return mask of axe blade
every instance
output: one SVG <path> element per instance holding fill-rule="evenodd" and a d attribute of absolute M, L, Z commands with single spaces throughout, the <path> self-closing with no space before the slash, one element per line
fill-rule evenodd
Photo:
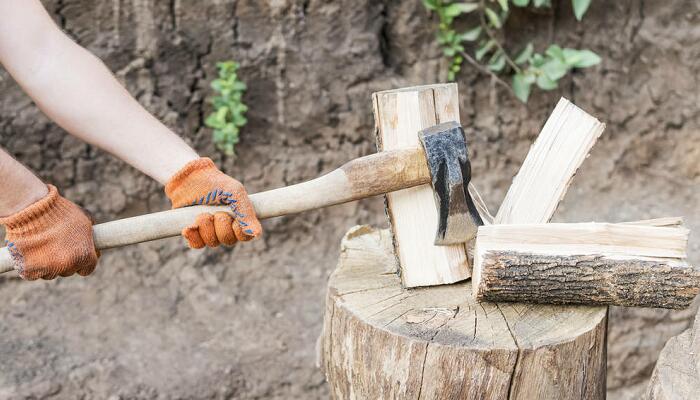
<path fill-rule="evenodd" d="M 468 156 L 468 150 L 464 132 L 460 124 L 456 122 L 447 122 L 432 127 L 419 132 L 419 138 L 425 152 L 435 198 L 438 208 L 439 222 L 434 244 L 443 246 L 467 242 L 476 236 L 478 226 L 483 225 L 482 219 L 469 193 L 468 188 L 471 177 L 471 166 Z"/>

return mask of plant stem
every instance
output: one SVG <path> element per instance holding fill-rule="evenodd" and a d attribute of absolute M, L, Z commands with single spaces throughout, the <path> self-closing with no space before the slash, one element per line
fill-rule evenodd
<path fill-rule="evenodd" d="M 480 23 L 487 35 L 490 39 L 502 53 L 504 56 L 506 61 L 513 69 L 518 74 L 522 72 L 520 68 L 510 57 L 503 47 L 500 42 L 489 28 L 486 19 L 484 11 L 486 7 L 484 0 L 480 0 Z"/>
<path fill-rule="evenodd" d="M 515 93 L 509 84 L 496 75 L 495 73 L 482 65 L 476 60 L 464 51 L 459 51 L 460 55 L 473 66 L 478 70 L 483 73 L 488 75 L 497 83 L 504 87 L 511 95 L 515 96 Z"/>

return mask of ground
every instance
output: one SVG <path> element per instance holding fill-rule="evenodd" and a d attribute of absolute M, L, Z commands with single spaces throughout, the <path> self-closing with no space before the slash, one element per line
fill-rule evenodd
<path fill-rule="evenodd" d="M 337 259 L 340 238 L 350 226 L 360 223 L 386 225 L 381 199 L 376 199 L 264 222 L 264 239 L 232 250 L 188 251 L 178 238 L 105 252 L 96 272 L 91 277 L 29 283 L 10 276 L 0 277 L 0 398 L 276 399 L 328 398 L 323 376 L 315 364 L 315 343 L 321 327 L 326 280 Z M 251 192 L 299 182 L 324 173 L 352 158 L 375 151 L 370 96 L 373 91 L 444 80 L 444 65 L 433 37 L 434 22 L 417 0 L 223 0 L 202 2 L 187 0 L 51 0 L 44 3 L 67 34 L 102 58 L 139 101 L 196 148 L 246 184 Z M 609 125 L 580 172 L 556 215 L 555 221 L 616 221 L 682 215 L 692 230 L 700 231 L 700 90 L 700 5 L 695 0 L 594 2 L 582 24 L 574 21 L 568 1 L 561 0 L 553 15 L 517 11 L 506 28 L 512 44 L 534 40 L 540 50 L 550 40 L 572 47 L 587 46 L 603 57 L 601 65 L 566 78 L 558 91 L 536 92 L 525 106 L 504 92 L 494 93 L 489 79 L 467 67 L 459 76 L 462 122 L 469 130 L 474 181 L 495 212 L 530 145 L 560 96 L 565 96 Z M 0 74 L 0 144 L 101 221 L 168 208 L 161 187 L 122 162 L 72 138 L 47 120 L 3 70 Z M 612 308 L 609 327 L 608 384 L 610 399 L 634 399 L 644 388 L 665 340 L 688 327 L 695 310 L 670 311 Z M 216 151 L 202 119 L 210 111 L 208 82 L 215 76 L 215 61 L 233 58 L 242 64 L 241 76 L 248 84 L 249 119 L 235 160 Z M 689 248 L 691 263 L 700 261 L 700 243 L 694 233 Z"/>

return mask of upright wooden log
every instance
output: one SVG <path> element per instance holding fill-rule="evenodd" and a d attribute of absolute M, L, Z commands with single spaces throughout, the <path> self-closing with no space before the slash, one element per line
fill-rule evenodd
<path fill-rule="evenodd" d="M 387 213 L 389 217 L 401 273 L 402 282 L 407 287 L 427 286 L 453 283 L 469 278 L 470 273 L 464 245 L 438 246 L 434 245 L 438 222 L 438 212 L 432 187 L 428 184 L 391 193 L 386 195 Z M 374 93 L 373 98 L 374 109 L 377 128 L 377 144 L 380 151 L 420 146 L 418 132 L 440 123 L 454 121 L 459 122 L 458 92 L 456 84 L 443 84 L 408 88 Z"/>
<path fill-rule="evenodd" d="M 477 303 L 470 295 L 470 282 L 428 288 L 406 289 L 400 285 L 390 232 L 364 226 L 351 229 L 342 242 L 339 266 L 330 278 L 322 340 L 323 365 L 333 399 L 461 399 L 603 399 L 605 395 L 606 369 L 606 308 L 542 306 L 519 304 Z"/>
<path fill-rule="evenodd" d="M 693 327 L 670 339 L 664 347 L 658 359 L 647 389 L 646 400 L 697 400 L 700 396 L 700 311 L 695 318 Z"/>

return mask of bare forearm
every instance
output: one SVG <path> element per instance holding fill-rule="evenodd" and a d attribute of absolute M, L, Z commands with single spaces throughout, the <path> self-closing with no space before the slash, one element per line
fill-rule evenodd
<path fill-rule="evenodd" d="M 116 80 L 101 61 L 63 36 L 63 38 L 56 38 L 59 42 L 48 56 L 54 58 L 52 65 L 48 67 L 45 76 L 60 77 L 34 82 L 28 77 L 26 90 L 46 114 L 70 133 L 115 155 L 163 184 L 186 163 L 198 157 L 196 153 L 176 135 L 143 108 Z"/>
<path fill-rule="evenodd" d="M 20 14 L 17 19 L 22 20 L 22 24 L 12 27 L 13 23 L 2 20 L 0 26 L 7 23 L 11 26 L 0 27 L 0 41 L 11 35 L 13 42 L 19 37 L 26 37 L 28 42 L 22 45 L 0 44 L 0 59 L 11 74 L 47 115 L 70 133 L 115 155 L 163 184 L 185 164 L 199 157 L 187 144 L 148 112 L 123 88 L 100 60 L 73 42 L 58 29 L 40 4 L 28 5 L 39 1 L 28 0 L 24 5 L 18 6 L 16 1 L 12 12 Z M 32 40 L 32 35 L 40 35 L 39 40 Z M 18 8 L 25 8 L 26 17 Z M 4 5 L 0 0 L 0 12 Z"/>
<path fill-rule="evenodd" d="M 0 217 L 6 217 L 26 208 L 28 206 L 46 196 L 47 192 L 47 187 L 44 183 L 25 167 L 9 155 L 4 150 L 0 149 Z"/>

